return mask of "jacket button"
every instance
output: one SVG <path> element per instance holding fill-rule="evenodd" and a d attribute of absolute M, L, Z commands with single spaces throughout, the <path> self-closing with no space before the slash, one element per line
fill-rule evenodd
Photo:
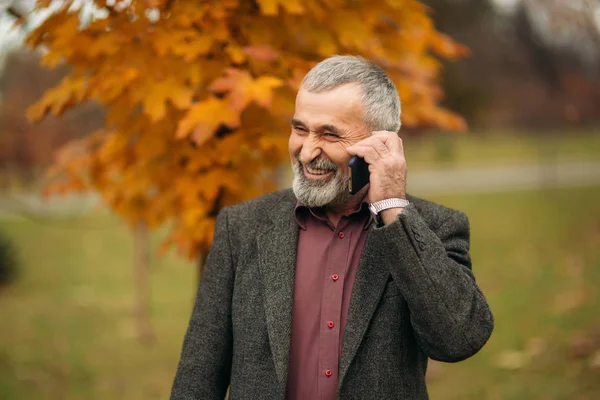
<path fill-rule="evenodd" d="M 326 371 L 325 369 L 325 374 L 327 377 L 331 377 L 332 375 L 332 371 L 328 369 Z"/>
<path fill-rule="evenodd" d="M 331 277 L 333 281 L 337 281 L 339 279 L 339 275 L 337 274 L 333 274 Z"/>
<path fill-rule="evenodd" d="M 327 325 L 329 328 L 333 328 L 334 327 L 334 323 L 333 321 L 329 321 L 327 324 Z"/>

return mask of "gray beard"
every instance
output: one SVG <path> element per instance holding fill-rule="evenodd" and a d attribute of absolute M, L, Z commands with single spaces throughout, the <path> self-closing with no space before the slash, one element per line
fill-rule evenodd
<path fill-rule="evenodd" d="M 311 208 L 329 206 L 339 206 L 347 203 L 350 197 L 348 189 L 349 177 L 344 177 L 338 167 L 327 181 L 317 181 L 311 180 L 305 176 L 302 163 L 299 161 L 292 167 L 294 176 L 292 188 L 297 199 L 304 205 Z"/>

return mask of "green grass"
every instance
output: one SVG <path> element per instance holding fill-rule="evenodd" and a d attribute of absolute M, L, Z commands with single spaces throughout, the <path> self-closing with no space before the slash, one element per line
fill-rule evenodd
<path fill-rule="evenodd" d="M 114 218 L 97 217 L 57 222 L 36 222 L 25 220 L 2 221 L 0 227 L 18 243 L 24 267 L 23 276 L 16 285 L 0 293 L 0 319 L 3 325 L 0 340 L 0 399 L 166 399 L 178 359 L 182 339 L 191 310 L 196 279 L 193 266 L 171 257 L 152 260 L 153 320 L 157 335 L 157 343 L 148 349 L 137 342 L 132 311 L 131 236 Z"/>
<path fill-rule="evenodd" d="M 58 222 L 17 219 L 0 220 L 0 228 L 17 243 L 23 263 L 23 274 L 16 284 L 0 292 L 0 399 L 164 399 L 168 396 L 192 302 L 196 279 L 194 266 L 171 256 L 153 259 L 152 270 L 153 299 L 152 317 L 158 340 L 151 348 L 137 343 L 131 312 L 132 298 L 131 239 L 126 229 L 110 216 L 91 216 Z M 591 356 L 573 357 L 569 344 L 577 334 L 587 334 L 600 324 L 600 297 L 596 290 L 600 274 L 600 191 L 598 187 L 467 196 L 439 196 L 431 198 L 469 214 L 472 230 L 472 253 L 476 277 L 488 298 L 496 319 L 496 328 L 490 341 L 479 354 L 460 364 L 432 364 L 429 380 L 431 399 L 600 399 L 599 371 L 590 366 Z M 517 361 L 529 351 L 532 357 L 509 368 L 499 364 L 498 358 L 516 351 Z M 539 352 L 527 350 L 537 343 Z"/>
<path fill-rule="evenodd" d="M 589 354 L 575 358 L 570 346 L 578 335 L 593 336 L 593 331 L 600 333 L 600 296 L 597 290 L 600 272 L 600 188 L 581 189 L 536 191 L 470 196 L 438 196 L 431 199 L 467 212 L 471 222 L 472 236 L 471 249 L 476 277 L 488 299 L 494 314 L 496 327 L 491 339 L 479 354 L 463 363 L 436 365 L 430 381 L 432 399 L 600 399 L 599 371 L 590 365 L 594 352 L 600 356 L 600 337 L 589 348 Z M 512 365 L 504 366 L 501 358 L 513 359 Z"/>
<path fill-rule="evenodd" d="M 542 162 L 554 162 L 578 160 L 591 160 L 600 161 L 600 129 L 594 131 L 580 132 L 574 131 L 567 134 L 554 134 L 548 133 L 536 135 L 532 134 L 496 132 L 457 134 L 450 133 L 432 134 L 421 137 L 408 137 L 403 140 L 409 169 L 426 169 L 438 166 L 455 168 L 468 167 L 478 167 L 486 165 L 505 165 L 528 164 Z"/>

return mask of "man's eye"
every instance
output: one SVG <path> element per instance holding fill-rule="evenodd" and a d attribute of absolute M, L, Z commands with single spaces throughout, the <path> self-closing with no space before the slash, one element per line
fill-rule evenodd
<path fill-rule="evenodd" d="M 331 133 L 325 133 L 324 136 L 335 138 L 338 138 L 339 136 L 337 134 Z"/>
<path fill-rule="evenodd" d="M 292 128 L 296 129 L 295 130 L 299 131 L 306 132 L 306 129 L 302 127 L 296 126 Z"/>

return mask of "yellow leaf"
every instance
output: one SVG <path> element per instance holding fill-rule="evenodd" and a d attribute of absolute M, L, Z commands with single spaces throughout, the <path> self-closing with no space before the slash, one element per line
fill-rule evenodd
<path fill-rule="evenodd" d="M 186 108 L 191 104 L 193 92 L 174 77 L 170 77 L 162 81 L 149 83 L 146 88 L 145 94 L 143 98 L 144 112 L 154 121 L 160 120 L 165 117 L 166 109 L 166 102 L 169 101 L 179 108 Z"/>
<path fill-rule="evenodd" d="M 282 80 L 276 77 L 266 75 L 254 80 L 249 73 L 238 69 L 231 68 L 226 71 L 225 76 L 215 81 L 210 88 L 217 93 L 229 93 L 228 98 L 231 106 L 234 110 L 241 111 L 253 100 L 264 107 L 270 107 L 272 99 L 272 91 L 283 84 Z"/>
<path fill-rule="evenodd" d="M 275 51 L 271 46 L 264 44 L 258 44 L 260 45 L 248 46 L 243 49 L 243 52 L 250 58 L 257 61 L 273 62 L 277 60 L 280 56 L 279 52 Z"/>
<path fill-rule="evenodd" d="M 263 15 L 277 15 L 279 12 L 279 5 L 286 11 L 291 14 L 301 14 L 304 12 L 304 8 L 300 0 L 257 0 L 261 9 Z"/>
<path fill-rule="evenodd" d="M 47 91 L 42 98 L 42 99 L 30 107 L 27 112 L 27 117 L 32 121 L 38 121 L 45 116 L 47 112 L 51 111 L 54 115 L 59 116 L 69 107 L 79 101 L 83 100 L 86 96 L 86 80 L 82 77 L 70 76 L 66 76 L 57 86 Z"/>
<path fill-rule="evenodd" d="M 181 138 L 187 137 L 193 130 L 193 139 L 198 146 L 205 142 L 221 124 L 231 127 L 238 127 L 240 122 L 238 112 L 230 108 L 227 102 L 212 97 L 193 106 L 192 107 L 178 125 L 176 137 Z"/>
<path fill-rule="evenodd" d="M 227 46 L 225 50 L 231 59 L 234 64 L 239 64 L 243 63 L 246 59 L 246 55 L 244 50 L 238 46 L 233 44 L 231 44 Z"/>

